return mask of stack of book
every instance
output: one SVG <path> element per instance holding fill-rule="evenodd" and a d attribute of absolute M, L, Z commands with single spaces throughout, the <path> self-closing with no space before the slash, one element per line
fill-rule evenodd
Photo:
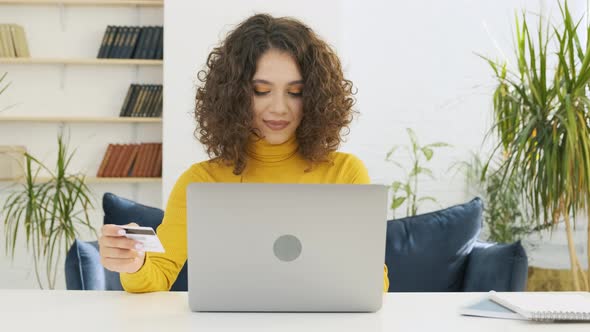
<path fill-rule="evenodd" d="M 162 113 L 162 104 L 163 92 L 162 85 L 131 84 L 124 101 L 120 113 L 120 117 L 161 117 Z"/>
<path fill-rule="evenodd" d="M 161 177 L 162 173 L 162 143 L 142 143 L 140 144 L 109 144 L 97 173 L 97 177 Z"/>
<path fill-rule="evenodd" d="M 22 26 L 15 24 L 0 24 L 0 57 L 30 57 L 29 49 L 27 44 L 25 32 Z"/>
<path fill-rule="evenodd" d="M 157 26 L 136 27 L 130 26 L 114 26 L 110 25 L 106 28 L 98 54 L 98 58 L 144 59 L 163 59 L 163 26 Z"/>

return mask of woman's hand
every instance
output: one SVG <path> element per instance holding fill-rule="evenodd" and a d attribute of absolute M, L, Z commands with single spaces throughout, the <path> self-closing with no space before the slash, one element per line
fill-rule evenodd
<path fill-rule="evenodd" d="M 144 265 L 145 253 L 141 243 L 125 237 L 125 230 L 117 225 L 107 224 L 102 227 L 101 232 L 101 236 L 99 239 L 99 244 L 101 260 L 101 264 L 108 270 L 116 272 L 135 273 Z M 139 226 L 135 223 L 131 223 L 124 226 Z"/>

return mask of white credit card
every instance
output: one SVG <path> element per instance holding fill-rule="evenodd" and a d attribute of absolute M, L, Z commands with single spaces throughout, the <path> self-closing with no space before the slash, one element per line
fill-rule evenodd
<path fill-rule="evenodd" d="M 144 247 L 143 251 L 149 252 L 153 252 L 164 253 L 165 251 L 162 245 L 153 228 L 149 227 L 127 226 L 119 226 L 126 231 L 125 237 L 140 242 Z"/>

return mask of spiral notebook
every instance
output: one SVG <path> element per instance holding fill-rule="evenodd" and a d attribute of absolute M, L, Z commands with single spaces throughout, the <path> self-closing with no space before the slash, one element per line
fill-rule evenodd
<path fill-rule="evenodd" d="M 492 291 L 489 295 L 490 300 L 518 314 L 526 319 L 538 321 L 560 321 L 564 320 L 571 321 L 590 321 L 590 295 L 578 293 L 547 293 L 529 292 L 499 293 Z"/>

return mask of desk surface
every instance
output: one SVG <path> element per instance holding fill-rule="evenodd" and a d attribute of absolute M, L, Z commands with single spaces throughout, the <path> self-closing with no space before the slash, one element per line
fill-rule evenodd
<path fill-rule="evenodd" d="M 470 317 L 461 316 L 457 312 L 459 308 L 482 298 L 486 294 L 480 293 L 394 293 L 385 295 L 383 308 L 376 314 L 266 313 L 191 313 L 188 306 L 187 292 L 165 292 L 141 294 L 130 294 L 123 292 L 14 290 L 0 290 L 0 330 L 7 331 L 15 330 L 26 331 L 124 331 L 128 332 L 139 331 L 295 331 L 361 331 L 365 332 L 378 331 L 398 332 L 409 331 L 497 332 L 556 331 L 564 332 L 575 331 L 590 331 L 590 323 L 537 323 L 525 321 Z"/>

